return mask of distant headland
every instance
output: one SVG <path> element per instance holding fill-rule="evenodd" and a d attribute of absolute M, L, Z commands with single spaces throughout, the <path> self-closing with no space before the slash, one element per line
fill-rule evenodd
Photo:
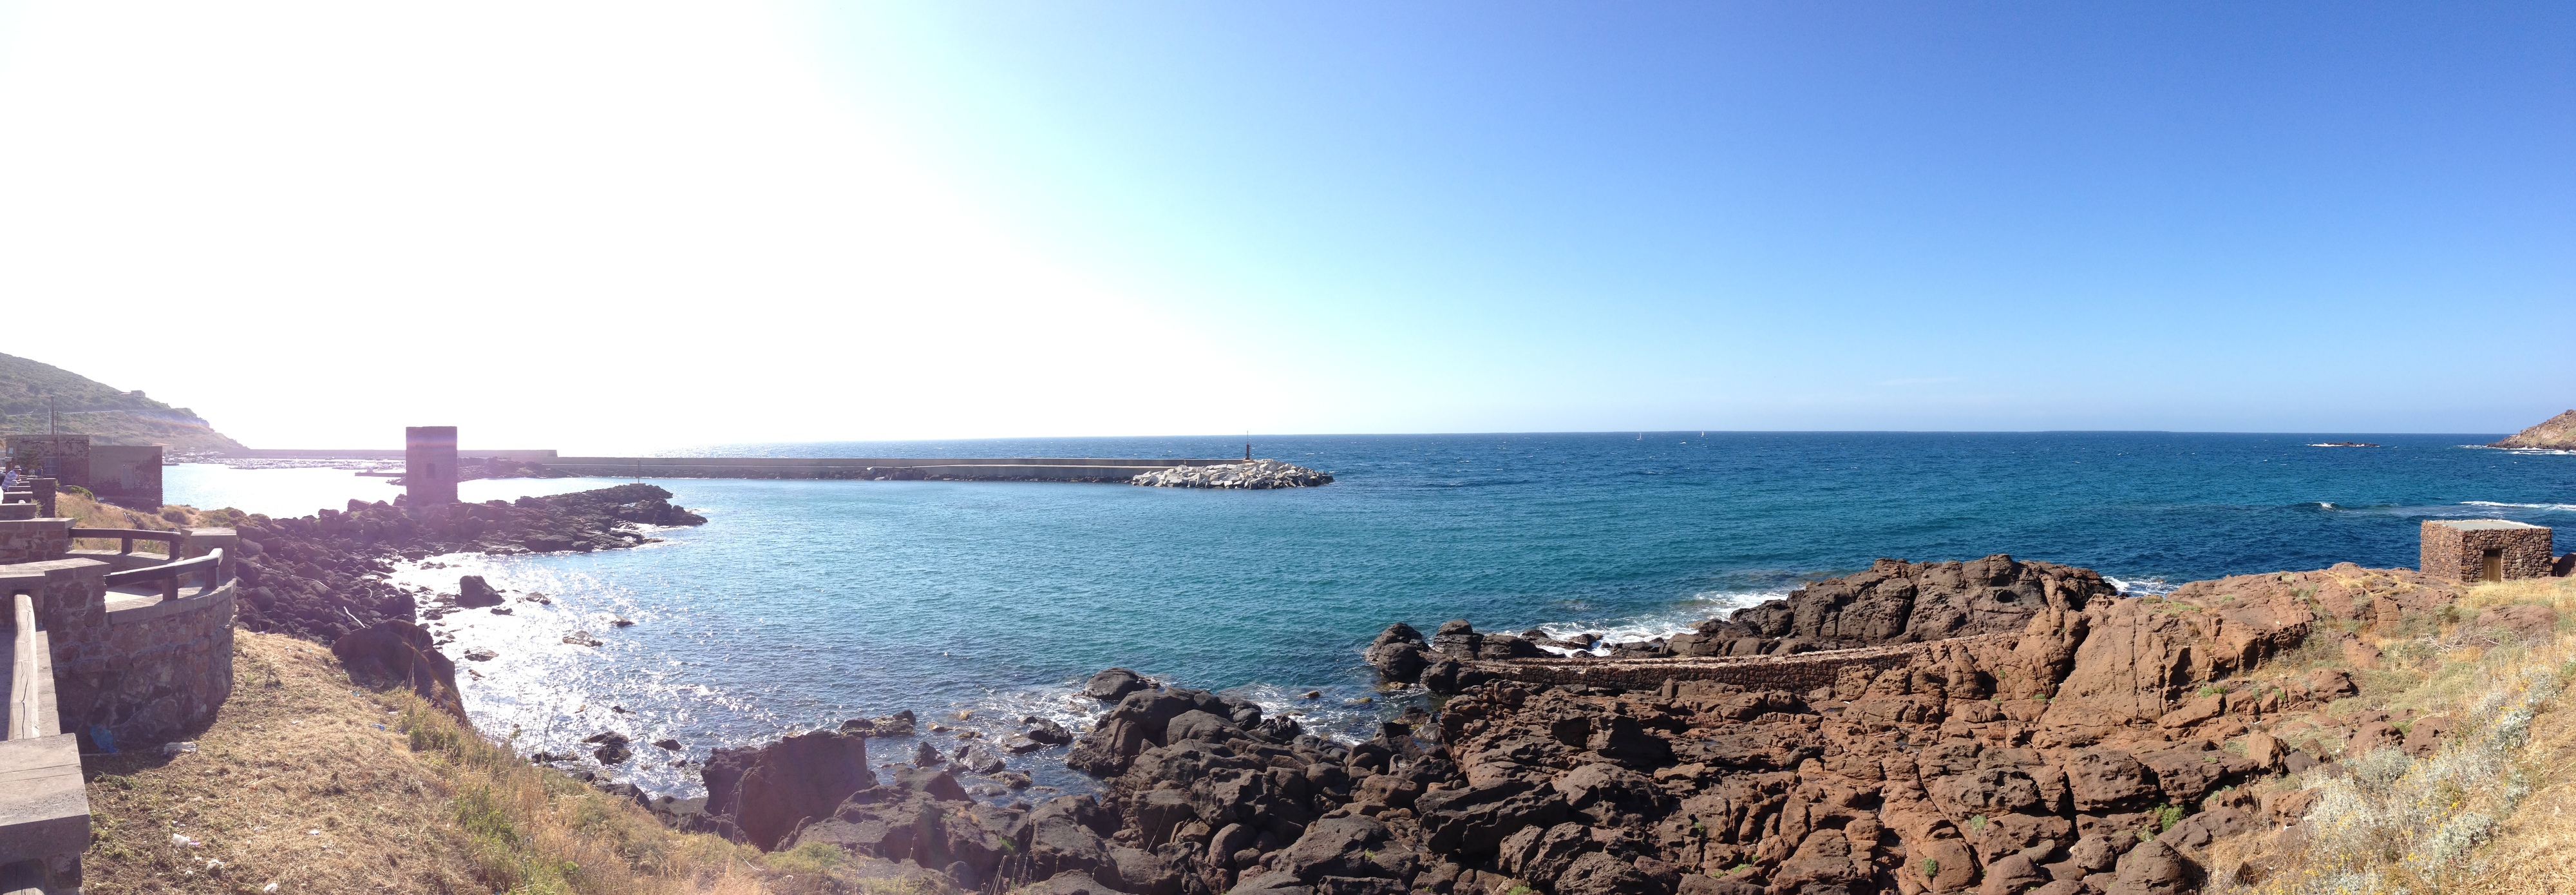
<path fill-rule="evenodd" d="M 2576 450 L 2576 409 L 2571 409 L 2522 431 L 2514 436 L 2487 445 L 2498 448 L 2531 449 Z"/>

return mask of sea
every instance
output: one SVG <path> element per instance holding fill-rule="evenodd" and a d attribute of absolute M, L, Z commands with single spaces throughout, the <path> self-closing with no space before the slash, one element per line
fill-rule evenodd
<path fill-rule="evenodd" d="M 452 593 L 460 575 L 481 574 L 517 600 L 509 617 L 469 610 L 438 621 L 450 656 L 490 649 L 492 660 L 459 660 L 462 691 L 478 728 L 527 752 L 585 750 L 580 740 L 610 730 L 635 740 L 638 758 L 608 771 L 657 792 L 690 795 L 709 751 L 909 708 L 944 752 L 961 742 L 929 724 L 1001 737 L 1031 716 L 1087 725 L 1102 709 L 1075 692 L 1094 671 L 1121 665 L 1165 682 L 1243 694 L 1323 735 L 1356 739 L 1423 693 L 1379 688 L 1360 651 L 1392 621 L 1428 629 L 1456 618 L 1487 631 L 1595 632 L 1634 639 L 1670 633 L 1887 557 L 1936 562 L 2003 554 L 2094 568 L 2134 595 L 2216 576 L 2331 566 L 2413 567 L 2422 519 L 2498 517 L 2560 527 L 2557 550 L 2576 549 L 2576 454 L 2473 447 L 2498 435 L 1649 432 L 1567 434 L 1252 436 L 1254 453 L 1334 473 L 1330 486 L 1272 491 L 1179 490 L 1104 484 L 656 479 L 708 524 L 654 531 L 662 541 L 624 552 L 515 556 L 449 555 L 403 566 L 396 580 Z M 397 488 L 343 469 L 241 469 L 189 463 L 165 471 L 169 501 L 284 516 L 392 497 Z M 1239 437 L 707 445 L 674 455 L 1240 457 Z M 464 500 L 504 499 L 622 484 L 619 479 L 512 479 L 464 482 Z M 1008 759 L 1046 794 L 1093 785 L 1064 769 L 1062 746 Z M 878 762 L 910 757 L 913 742 L 874 741 Z M 596 648 L 563 642 L 577 630 L 604 642 Z"/>

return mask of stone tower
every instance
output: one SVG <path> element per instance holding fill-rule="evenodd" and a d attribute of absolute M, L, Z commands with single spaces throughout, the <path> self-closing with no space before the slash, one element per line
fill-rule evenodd
<path fill-rule="evenodd" d="M 409 507 L 424 507 L 457 503 L 458 460 L 457 428 L 453 426 L 425 426 L 406 428 L 405 482 Z"/>

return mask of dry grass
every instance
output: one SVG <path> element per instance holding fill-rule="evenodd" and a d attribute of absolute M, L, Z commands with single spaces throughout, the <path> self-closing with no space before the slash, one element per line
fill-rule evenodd
<path fill-rule="evenodd" d="M 56 497 L 56 515 L 73 519 L 75 528 L 143 529 L 157 531 L 173 531 L 181 528 L 233 526 L 247 516 L 239 511 L 229 508 L 202 510 L 186 505 L 166 505 L 156 513 L 98 501 L 75 492 L 61 490 Z M 116 549 L 120 543 L 115 540 L 84 538 L 73 541 L 72 549 Z M 134 549 L 139 552 L 164 553 L 164 545 L 157 542 L 137 542 Z"/>
<path fill-rule="evenodd" d="M 2307 895 L 2315 893 L 2576 891 L 2576 818 L 2565 810 L 2576 803 L 2576 710 L 2559 697 L 2576 675 L 2576 580 L 2544 579 L 2477 586 L 2439 619 L 2379 638 L 2385 660 L 2382 670 L 2364 676 L 2363 694 L 2349 707 L 2448 711 L 2463 725 L 2438 751 L 2419 760 L 2393 749 L 2340 757 L 2339 772 L 2281 781 L 2269 788 L 2312 788 L 2321 798 L 2300 824 L 2306 843 L 2271 859 L 2287 871 L 2250 886 L 2215 885 L 2212 890 Z M 2559 630 L 2547 642 L 2523 643 L 2473 625 L 2478 610 L 2512 604 L 2548 605 L 2562 612 Z M 2212 847 L 2217 867 L 2273 852 L 2275 841 L 2268 831 Z"/>
<path fill-rule="evenodd" d="M 255 893 L 276 882 L 277 892 L 516 893 L 775 893 L 908 891 L 901 881 L 858 878 L 869 871 L 833 853 L 810 851 L 769 855 L 710 836 L 671 832 L 639 808 L 550 770 L 535 768 L 408 693 L 355 691 L 327 649 L 285 636 L 236 632 L 236 691 L 192 753 L 167 758 L 157 750 L 87 758 L 95 837 L 85 860 L 86 890 L 96 895 L 136 892 Z"/>

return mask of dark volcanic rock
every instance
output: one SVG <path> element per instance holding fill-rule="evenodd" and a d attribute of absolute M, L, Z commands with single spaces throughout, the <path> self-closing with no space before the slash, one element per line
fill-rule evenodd
<path fill-rule="evenodd" d="M 1044 745 L 1062 745 L 1070 743 L 1074 738 L 1072 732 L 1053 720 L 1035 717 L 1029 717 L 1023 721 L 1030 726 L 1023 736 L 1036 743 Z"/>
<path fill-rule="evenodd" d="M 1084 687 L 1084 695 L 1106 702 L 1118 702 L 1129 694 L 1152 686 L 1151 682 L 1135 672 L 1124 668 L 1110 668 L 1095 674 Z"/>
<path fill-rule="evenodd" d="M 877 785 L 866 760 L 865 739 L 826 730 L 787 737 L 764 747 L 717 748 L 700 773 L 708 792 L 707 813 L 728 823 L 738 841 L 773 850 L 798 825 L 810 819 L 828 816 L 851 794 Z"/>
<path fill-rule="evenodd" d="M 998 773 L 1006 767 L 1003 760 L 979 743 L 971 742 L 959 748 L 955 754 L 955 763 L 957 767 L 970 773 L 987 775 Z"/>
<path fill-rule="evenodd" d="M 458 584 L 459 596 L 456 604 L 463 608 L 475 608 L 501 606 L 505 601 L 501 594 L 489 585 L 481 575 L 467 575 L 461 577 Z"/>
<path fill-rule="evenodd" d="M 917 719 L 914 713 L 907 709 L 898 711 L 892 714 L 865 719 L 851 719 L 843 722 L 840 728 L 842 732 L 854 735 L 880 738 L 912 735 L 917 730 Z"/>
<path fill-rule="evenodd" d="M 1069 767 L 1094 776 L 1105 777 L 1121 773 L 1144 748 L 1165 745 L 1172 721 L 1187 712 L 1198 711 L 1219 717 L 1229 717 L 1234 711 L 1211 692 L 1181 688 L 1168 688 L 1160 690 L 1138 690 L 1131 692 L 1086 735 L 1076 741 L 1066 760 Z"/>
<path fill-rule="evenodd" d="M 958 886 L 997 890 L 1211 895 L 1229 893 L 1776 895 L 1867 892 L 2178 893 L 2195 890 L 2220 837 L 2273 834 L 2312 807 L 2314 791 L 2274 792 L 2249 786 L 2292 760 L 2266 730 L 2358 727 L 2387 743 L 2405 717 L 2328 718 L 2321 709 L 2355 689 L 2349 674 L 2266 665 L 2315 629 L 2342 634 L 2357 615 L 2418 622 L 2458 591 L 2407 573 L 2344 569 L 2193 583 L 2169 599 L 2109 598 L 2089 572 L 1995 557 L 1966 564 L 1881 563 L 1865 574 L 1809 585 L 1780 612 L 1738 619 L 1761 633 L 1744 634 L 1726 624 L 1658 645 L 1656 655 L 1726 657 L 1724 662 L 1615 663 L 1561 685 L 1562 664 L 1504 665 L 1537 637 L 1482 634 L 1460 621 L 1424 641 L 1394 629 L 1379 642 L 1425 652 L 1421 683 L 1448 696 L 1434 717 L 1415 707 L 1356 744 L 1317 738 L 1243 700 L 1193 689 L 1112 683 L 1118 702 L 1073 744 L 1066 763 L 1103 780 L 1101 795 L 981 805 L 947 772 L 895 766 L 884 785 L 858 788 L 793 839 L 942 870 Z M 2407 748 L 2436 746 L 2447 721 L 2419 716 Z M 1801 650 L 1917 642 L 1925 646 L 1800 656 Z M 988 746 L 971 740 L 955 757 L 970 767 Z M 1003 743 L 1035 745 L 1035 720 Z M 1011 790 L 977 781 L 973 793 L 1000 800 Z M 1632 676 L 1639 668 L 1675 669 L 1667 680 Z"/>
<path fill-rule="evenodd" d="M 2081 611 L 2094 599 L 2116 596 L 2117 590 L 2091 570 L 1995 555 L 1968 562 L 1918 563 L 1881 559 L 1864 573 L 1814 583 L 1792 592 L 1790 596 L 1736 612 L 1728 621 L 1701 624 L 1697 633 L 1707 640 L 1757 639 L 1766 653 L 1786 637 L 1830 648 L 1928 641 L 1981 634 L 2021 631 L 2035 615 L 2050 609 Z"/>
<path fill-rule="evenodd" d="M 1562 664 L 1510 666 L 1542 638 L 1482 633 L 1460 620 L 1429 636 L 1395 625 L 1369 646 L 1370 661 L 1397 677 L 1418 658 L 1420 684 L 1449 698 L 1348 745 L 1310 736 L 1224 696 L 1181 688 L 1133 689 L 1076 742 L 1067 764 L 1106 781 L 1099 803 L 1058 799 L 1024 817 L 1021 856 L 959 878 L 1056 880 L 1159 895 L 1374 893 L 1732 895 L 1891 892 L 2181 893 L 2201 884 L 2215 840 L 2293 824 L 2313 799 L 2250 787 L 2295 755 L 2269 733 L 2292 725 L 2421 750 L 2436 746 L 2446 721 L 2412 717 L 2422 739 L 2395 737 L 2403 717 L 2329 719 L 2321 709 L 2355 690 L 2349 674 L 2266 665 L 2315 630 L 2343 633 L 2359 618 L 2419 622 L 2458 591 L 2409 572 L 2351 568 L 2191 583 L 2168 598 L 2118 598 L 2090 571 L 1996 557 L 1966 563 L 1880 563 L 1862 574 L 1812 584 L 1793 597 L 1640 652 L 1721 662 L 1604 662 L 1599 676 L 1567 676 Z"/>
<path fill-rule="evenodd" d="M 654 540 L 618 514 L 652 516 L 657 524 L 698 524 L 704 520 L 668 504 L 669 492 L 653 485 L 631 484 L 588 492 L 420 508 L 350 500 L 345 511 L 328 509 L 300 518 L 241 517 L 232 523 L 240 537 L 238 624 L 251 630 L 280 633 L 326 642 L 386 619 L 413 622 L 444 610 L 422 611 L 413 594 L 387 581 L 399 559 L 462 551 L 510 552 L 530 550 L 529 540 L 556 549 L 621 549 Z M 466 606 L 493 606 L 501 601 L 487 586 L 462 594 Z"/>
<path fill-rule="evenodd" d="M 1399 622 L 1389 626 L 1373 641 L 1364 654 L 1366 661 L 1377 669 L 1384 680 L 1405 683 L 1416 683 L 1430 662 L 1428 644 L 1418 631 L 1406 624 Z"/>
<path fill-rule="evenodd" d="M 467 719 L 456 684 L 454 664 L 435 647 L 432 635 L 407 621 L 384 620 L 337 638 L 330 649 L 354 681 L 366 687 L 405 687 L 461 720 Z"/>

